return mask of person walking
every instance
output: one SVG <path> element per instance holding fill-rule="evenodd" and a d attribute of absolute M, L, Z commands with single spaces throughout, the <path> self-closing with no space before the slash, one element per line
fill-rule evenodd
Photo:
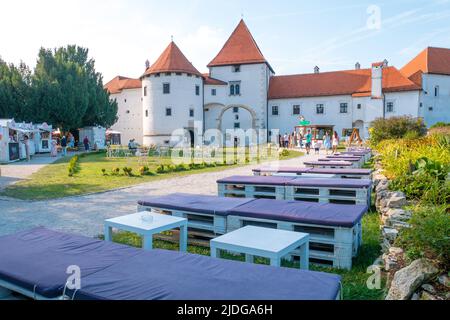
<path fill-rule="evenodd" d="M 57 145 L 57 141 L 54 139 L 52 139 L 51 142 L 51 156 L 53 157 L 57 157 L 58 152 Z"/>
<path fill-rule="evenodd" d="M 335 154 L 337 153 L 337 151 L 339 144 L 339 137 L 337 132 L 335 131 L 333 136 L 332 143 L 332 153 Z"/>
<path fill-rule="evenodd" d="M 73 149 L 75 148 L 75 138 L 72 133 L 70 133 L 69 138 L 69 147 Z"/>
<path fill-rule="evenodd" d="M 311 150 L 312 142 L 312 135 L 310 130 L 308 130 L 305 139 L 306 137 L 306 149 L 307 155 L 309 155 Z"/>
<path fill-rule="evenodd" d="M 86 152 L 89 152 L 90 148 L 90 142 L 87 136 L 86 135 L 83 141 L 84 147 Z"/>
<path fill-rule="evenodd" d="M 64 158 L 67 154 L 67 139 L 65 135 L 63 135 L 61 139 L 62 155 Z"/>
<path fill-rule="evenodd" d="M 287 133 L 286 132 L 283 138 L 284 142 L 284 148 L 288 148 L 289 146 L 289 137 Z"/>
<path fill-rule="evenodd" d="M 328 155 L 330 150 L 332 149 L 331 140 L 331 138 L 328 132 L 326 132 L 323 140 L 324 142 L 324 146 L 326 151 L 326 155 Z"/>

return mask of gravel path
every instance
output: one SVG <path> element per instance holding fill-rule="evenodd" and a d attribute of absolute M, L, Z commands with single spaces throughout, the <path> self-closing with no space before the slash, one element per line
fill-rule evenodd
<path fill-rule="evenodd" d="M 94 195 L 88 195 L 54 200 L 30 202 L 17 200 L 0 199 L 0 235 L 6 235 L 38 226 L 44 226 L 52 229 L 90 236 L 94 236 L 103 233 L 103 220 L 135 212 L 138 200 L 148 195 L 160 195 L 178 192 L 213 195 L 217 194 L 216 180 L 233 175 L 252 175 L 252 169 L 260 166 L 254 165 L 242 167 L 218 172 L 205 173 L 156 181 L 136 186 Z M 317 159 L 318 155 L 311 155 L 298 158 L 280 161 L 269 165 L 294 166 L 303 166 L 304 161 Z"/>

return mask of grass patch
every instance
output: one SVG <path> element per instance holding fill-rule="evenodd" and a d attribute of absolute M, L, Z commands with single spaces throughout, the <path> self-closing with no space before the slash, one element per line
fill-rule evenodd
<path fill-rule="evenodd" d="M 75 166 L 72 176 L 68 177 L 68 169 L 70 158 L 66 157 L 46 166 L 33 175 L 29 179 L 10 186 L 3 190 L 0 195 L 26 200 L 45 200 L 105 191 L 131 186 L 147 182 L 187 175 L 226 170 L 246 165 L 245 164 L 212 166 L 210 167 L 198 166 L 191 170 L 186 171 L 178 170 L 156 174 L 157 169 L 162 165 L 167 168 L 173 166 L 170 158 L 148 157 L 144 163 L 138 158 L 107 158 L 105 153 L 93 153 L 80 156 Z M 302 156 L 301 152 L 290 151 L 289 156 L 281 158 L 286 159 Z M 143 166 L 147 167 L 150 174 L 146 175 L 139 174 Z M 132 169 L 131 174 L 127 175 L 123 173 L 123 167 Z M 115 169 L 119 171 L 114 174 Z"/>
<path fill-rule="evenodd" d="M 380 219 L 378 213 L 369 213 L 363 219 L 363 244 L 360 250 L 359 256 L 353 261 L 353 267 L 351 271 L 339 270 L 331 268 L 327 268 L 311 266 L 311 270 L 340 274 L 343 278 L 343 295 L 345 300 L 380 300 L 384 298 L 384 289 L 378 290 L 372 290 L 368 289 L 366 283 L 370 275 L 366 272 L 368 268 L 380 254 Z M 142 247 L 142 238 L 135 234 L 127 232 L 122 232 L 114 234 L 113 238 L 115 242 L 137 247 Z M 155 240 L 153 244 L 155 248 L 169 250 L 179 250 L 179 244 L 159 240 Z M 188 253 L 210 256 L 210 252 L 209 248 L 194 246 L 188 246 Z M 239 261 L 245 261 L 244 255 L 238 256 L 227 254 L 222 254 L 223 258 Z M 294 262 L 282 261 L 283 267 L 293 267 L 298 268 L 298 263 Z M 269 264 L 269 260 L 262 258 L 256 258 L 254 262 L 262 264 Z"/>

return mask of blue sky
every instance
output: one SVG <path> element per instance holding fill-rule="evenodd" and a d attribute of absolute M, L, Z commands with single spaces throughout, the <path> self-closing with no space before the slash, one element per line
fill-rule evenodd
<path fill-rule="evenodd" d="M 173 36 L 176 43 L 200 71 L 207 71 L 206 65 L 218 52 L 243 15 L 263 53 L 278 74 L 311 73 L 316 64 L 324 71 L 351 69 L 358 60 L 364 68 L 373 62 L 388 59 L 389 63 L 399 68 L 427 46 L 450 47 L 450 0 L 403 0 L 379 1 L 351 0 L 328 1 L 248 0 L 244 1 L 186 0 L 151 1 L 147 0 L 81 0 L 77 1 L 45 0 L 11 0 L 2 2 L 2 18 L 0 22 L 0 55 L 5 61 L 16 62 L 23 60 L 33 68 L 39 46 L 52 47 L 75 43 L 89 48 L 91 54 L 96 60 L 98 71 L 103 73 L 106 81 L 118 74 L 137 78 L 143 71 L 145 59 L 154 62 Z M 367 22 L 377 22 L 378 12 L 381 24 Z"/>

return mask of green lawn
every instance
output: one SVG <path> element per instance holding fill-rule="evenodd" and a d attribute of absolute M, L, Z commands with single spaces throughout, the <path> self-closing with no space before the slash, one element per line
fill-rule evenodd
<path fill-rule="evenodd" d="M 311 266 L 311 270 L 340 274 L 343 278 L 343 294 L 344 300 L 380 300 L 384 298 L 384 289 L 378 290 L 372 290 L 368 289 L 366 283 L 370 275 L 366 272 L 368 268 L 380 254 L 380 231 L 379 227 L 380 223 L 379 215 L 376 213 L 370 213 L 365 216 L 363 220 L 363 244 L 359 256 L 353 262 L 353 267 L 351 271 L 347 271 L 330 268 L 324 268 L 315 266 Z M 114 234 L 113 241 L 137 247 L 141 247 L 142 243 L 141 237 L 132 233 L 124 232 Z M 163 241 L 155 240 L 154 243 L 155 248 L 171 250 L 178 250 L 178 244 Z M 210 251 L 208 248 L 196 246 L 188 246 L 188 253 L 210 256 Z M 244 261 L 244 256 L 224 255 L 221 257 L 234 260 Z M 297 263 L 292 263 L 287 261 L 283 261 L 283 267 L 298 267 Z M 256 263 L 269 264 L 268 260 L 261 258 L 257 258 Z"/>
<path fill-rule="evenodd" d="M 172 163 L 170 158 L 149 157 L 144 163 L 138 158 L 107 158 L 104 153 L 94 153 L 81 156 L 73 177 L 68 177 L 68 164 L 70 157 L 63 158 L 52 164 L 46 166 L 36 173 L 29 179 L 10 186 L 0 193 L 0 195 L 27 200 L 45 200 L 105 191 L 128 186 L 136 185 L 141 183 L 180 176 L 216 171 L 224 170 L 244 165 L 244 164 L 211 167 L 180 172 L 174 172 L 162 174 L 142 176 L 139 173 L 139 168 L 145 165 L 149 167 L 150 171 L 156 172 L 156 168 L 161 164 L 168 165 Z M 133 177 L 124 176 L 122 169 L 124 167 L 129 167 L 133 169 Z M 281 159 L 286 159 L 298 157 L 302 155 L 300 152 L 290 151 L 288 156 Z M 121 171 L 119 175 L 112 175 L 112 169 L 119 167 Z M 103 175 L 102 169 L 106 170 L 107 175 Z"/>

